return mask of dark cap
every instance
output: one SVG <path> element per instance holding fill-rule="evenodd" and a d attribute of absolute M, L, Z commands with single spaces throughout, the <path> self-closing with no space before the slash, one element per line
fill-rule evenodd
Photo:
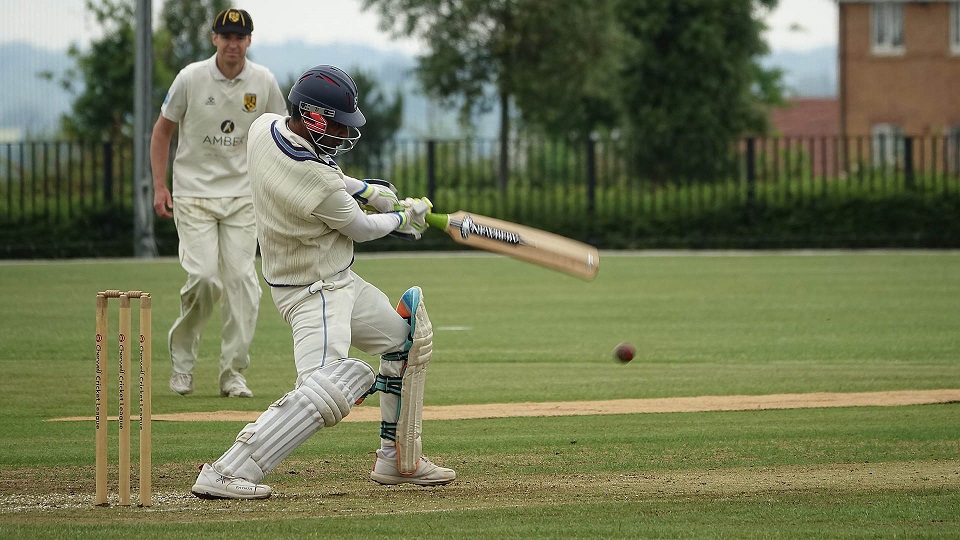
<path fill-rule="evenodd" d="M 230 8 L 220 12 L 217 16 L 213 24 L 213 32 L 217 34 L 235 33 L 237 34 L 248 35 L 252 33 L 253 27 L 252 19 L 247 11 L 240 9 Z"/>

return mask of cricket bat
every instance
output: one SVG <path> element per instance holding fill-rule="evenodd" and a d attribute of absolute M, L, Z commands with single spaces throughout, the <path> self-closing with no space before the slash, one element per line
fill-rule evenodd
<path fill-rule="evenodd" d="M 595 278 L 599 269 L 599 254 L 597 248 L 581 242 L 542 230 L 464 211 L 458 211 L 450 214 L 426 213 L 425 220 L 429 226 L 445 231 L 455 242 L 475 248 L 505 255 L 589 281 Z"/>

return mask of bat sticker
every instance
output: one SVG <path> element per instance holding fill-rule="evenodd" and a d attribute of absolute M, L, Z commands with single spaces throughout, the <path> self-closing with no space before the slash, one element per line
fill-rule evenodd
<path fill-rule="evenodd" d="M 462 238 L 467 239 L 472 233 L 482 237 L 508 244 L 515 245 L 521 245 L 525 243 L 520 235 L 499 229 L 475 223 L 470 215 L 466 215 L 461 221 L 458 227 Z M 453 223 L 455 227 L 457 226 L 455 220 Z"/>

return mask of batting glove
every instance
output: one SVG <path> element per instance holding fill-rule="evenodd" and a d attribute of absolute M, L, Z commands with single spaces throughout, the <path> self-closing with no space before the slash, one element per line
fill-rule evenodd
<path fill-rule="evenodd" d="M 376 179 L 367 179 L 362 182 L 363 187 L 352 195 L 361 205 L 371 207 L 382 213 L 394 211 L 399 203 L 397 195 L 397 189 L 391 183 L 384 180 Z"/>
<path fill-rule="evenodd" d="M 425 217 L 432 207 L 432 202 L 426 197 L 420 198 L 407 198 L 397 203 L 397 213 L 400 217 L 400 224 L 395 230 L 399 235 L 411 237 L 414 239 L 420 239 L 423 233 L 427 228 Z"/>

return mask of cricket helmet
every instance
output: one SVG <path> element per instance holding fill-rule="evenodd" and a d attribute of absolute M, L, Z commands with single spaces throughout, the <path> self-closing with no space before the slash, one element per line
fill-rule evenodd
<path fill-rule="evenodd" d="M 328 65 L 318 65 L 303 73 L 291 89 L 288 99 L 293 109 L 297 111 L 317 148 L 327 154 L 334 155 L 348 151 L 355 145 L 360 136 L 359 127 L 365 125 L 365 117 L 358 107 L 358 90 L 355 82 L 347 73 L 336 67 Z M 331 120 L 348 127 L 348 137 L 338 137 L 327 133 L 327 123 Z M 319 142 L 326 136 L 340 141 L 337 146 L 324 145 Z"/>

